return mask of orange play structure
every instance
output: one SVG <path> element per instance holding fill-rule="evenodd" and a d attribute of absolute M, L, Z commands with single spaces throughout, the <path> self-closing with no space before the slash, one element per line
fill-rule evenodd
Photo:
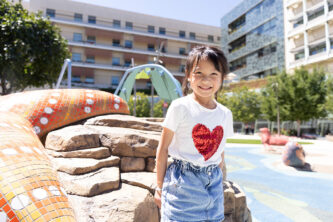
<path fill-rule="evenodd" d="M 265 147 L 271 145 L 283 146 L 286 145 L 289 140 L 289 138 L 288 136 L 280 135 L 271 135 L 269 129 L 267 128 L 260 128 L 260 134 L 262 143 Z"/>
<path fill-rule="evenodd" d="M 113 113 L 129 114 L 128 104 L 119 97 L 109 93 L 95 90 L 73 89 L 64 89 L 62 90 L 46 90 L 18 93 L 0 97 L 0 217 L 1 221 L 36 221 L 40 222 L 55 221 L 75 221 L 75 216 L 73 210 L 70 205 L 65 191 L 61 186 L 57 178 L 57 173 L 53 170 L 40 139 L 52 130 L 86 118 L 98 115 Z"/>

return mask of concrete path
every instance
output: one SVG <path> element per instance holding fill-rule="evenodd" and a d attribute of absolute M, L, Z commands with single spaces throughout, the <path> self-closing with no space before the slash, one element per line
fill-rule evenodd
<path fill-rule="evenodd" d="M 227 179 L 235 182 L 241 186 L 247 196 L 248 206 L 252 213 L 253 221 L 270 222 L 287 222 L 291 221 L 314 222 L 321 221 L 328 222 L 333 220 L 333 142 L 318 140 L 312 145 L 303 145 L 307 155 L 306 160 L 311 166 L 312 171 L 301 170 L 286 166 L 282 162 L 280 154 L 273 154 L 265 152 L 262 145 L 227 144 L 226 149 Z M 235 138 L 245 137 L 236 135 Z M 252 137 L 247 136 L 247 138 L 257 138 L 256 136 Z"/>

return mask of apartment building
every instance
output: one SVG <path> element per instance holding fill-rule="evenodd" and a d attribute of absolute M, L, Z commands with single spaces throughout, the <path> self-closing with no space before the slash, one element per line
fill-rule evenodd
<path fill-rule="evenodd" d="M 287 71 L 293 71 L 296 67 L 304 66 L 309 69 L 316 67 L 320 67 L 329 73 L 333 72 L 333 46 L 333 0 L 284 0 L 285 29 L 286 33 L 285 38 L 286 49 L 285 53 L 286 59 L 286 67 Z"/>
<path fill-rule="evenodd" d="M 220 40 L 221 32 L 219 27 L 198 24 L 160 17 L 126 11 L 69 0 L 30 0 L 28 9 L 33 12 L 41 11 L 43 15 L 49 17 L 52 22 L 61 29 L 62 35 L 68 40 L 68 44 L 72 55 L 72 80 L 74 85 L 93 88 L 111 88 L 115 89 L 120 81 L 123 74 L 132 64 L 132 59 L 135 65 L 154 63 L 159 60 L 180 82 L 184 77 L 185 61 L 187 54 L 194 46 L 203 44 L 220 47 Z M 137 80 L 137 88 L 144 88 L 149 87 L 149 81 L 145 80 Z M 132 4 L 139 4 L 137 1 Z"/>
<path fill-rule="evenodd" d="M 279 70 L 284 69 L 285 64 L 284 49 L 284 42 L 283 1 L 279 0 L 244 0 L 221 19 L 222 35 L 222 50 L 226 53 L 230 66 L 230 70 L 237 75 L 239 80 L 247 80 L 261 78 L 274 74 Z"/>

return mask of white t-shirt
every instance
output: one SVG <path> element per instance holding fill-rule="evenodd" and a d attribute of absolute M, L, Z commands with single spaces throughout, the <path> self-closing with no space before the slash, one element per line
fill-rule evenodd
<path fill-rule="evenodd" d="M 217 105 L 215 109 L 208 109 L 199 104 L 191 95 L 189 95 L 176 99 L 171 103 L 162 126 L 174 131 L 174 136 L 168 150 L 169 155 L 174 158 L 187 161 L 199 166 L 206 166 L 214 164 L 219 164 L 222 160 L 221 154 L 222 154 L 226 142 L 226 138 L 233 135 L 233 123 L 232 114 L 229 109 L 215 101 Z"/>

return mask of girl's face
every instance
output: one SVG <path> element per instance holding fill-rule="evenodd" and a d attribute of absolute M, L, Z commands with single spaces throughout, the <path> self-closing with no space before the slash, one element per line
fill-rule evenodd
<path fill-rule="evenodd" d="M 194 94 L 199 98 L 206 99 L 212 99 L 217 91 L 218 91 L 222 83 L 222 73 L 217 70 L 212 62 L 206 59 L 201 59 L 197 65 L 190 73 L 188 80 L 192 89 Z"/>

